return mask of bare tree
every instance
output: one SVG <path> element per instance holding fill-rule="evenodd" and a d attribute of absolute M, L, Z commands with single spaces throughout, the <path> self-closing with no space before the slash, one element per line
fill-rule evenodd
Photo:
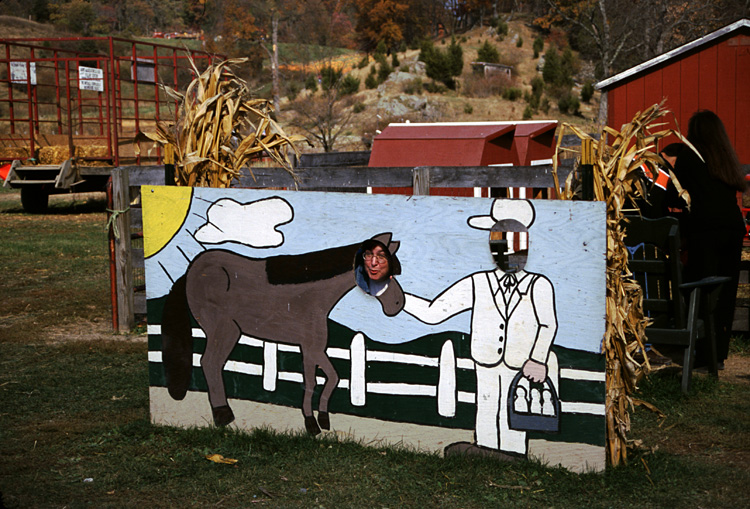
<path fill-rule="evenodd" d="M 289 108 L 297 114 L 288 124 L 302 129 L 321 144 L 325 152 L 332 152 L 338 138 L 347 127 L 353 114 L 352 108 L 350 108 L 351 98 L 347 97 L 341 98 L 334 86 L 320 93 L 297 99 Z"/>
<path fill-rule="evenodd" d="M 571 2 L 562 2 L 547 0 L 552 14 L 550 21 L 554 22 L 556 18 L 566 24 L 573 25 L 585 33 L 595 46 L 597 55 L 597 60 L 606 76 L 611 75 L 616 61 L 624 50 L 633 50 L 635 45 L 633 35 L 641 29 L 635 25 L 631 7 L 633 2 L 620 0 L 603 0 Z"/>
<path fill-rule="evenodd" d="M 278 116 L 280 112 L 279 61 L 278 42 L 279 16 L 278 11 L 274 8 L 271 13 L 272 43 L 270 50 L 264 43 L 260 46 L 265 50 L 268 55 L 271 66 L 272 84 L 272 101 L 274 109 L 274 113 Z"/>
<path fill-rule="evenodd" d="M 721 1 L 711 0 L 576 0 L 570 1 L 546 0 L 550 9 L 548 14 L 540 19 L 549 26 L 557 23 L 578 29 L 595 48 L 596 60 L 603 77 L 608 77 L 624 69 L 650 59 L 675 47 L 706 34 L 732 21 L 734 16 L 743 13 L 743 8 L 726 0 Z M 606 118 L 606 100 L 600 103 L 599 119 Z M 745 0 L 745 13 L 749 1 Z"/>
<path fill-rule="evenodd" d="M 693 0 L 689 1 L 667 0 L 653 0 L 647 1 L 639 0 L 636 9 L 640 13 L 642 30 L 639 35 L 640 42 L 637 46 L 637 54 L 641 61 L 645 61 L 726 25 L 748 14 L 749 0 L 744 0 L 744 8 L 739 1 Z"/>
<path fill-rule="evenodd" d="M 626 68 L 659 55 L 673 48 L 702 36 L 748 14 L 749 0 L 651 0 L 546 0 L 549 7 L 548 14 L 537 20 L 545 28 L 557 23 L 578 29 L 596 48 L 597 60 L 604 77 L 609 76 Z"/>

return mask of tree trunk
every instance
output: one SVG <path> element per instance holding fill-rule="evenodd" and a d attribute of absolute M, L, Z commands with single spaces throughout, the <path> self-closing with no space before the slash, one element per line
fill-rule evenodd
<path fill-rule="evenodd" d="M 607 125 L 608 115 L 608 91 L 601 91 L 599 107 L 597 122 L 601 126 Z"/>
<path fill-rule="evenodd" d="M 272 20 L 272 56 L 271 54 L 273 104 L 275 113 L 277 117 L 280 113 L 280 103 L 279 80 L 278 49 L 278 27 L 279 21 L 277 12 L 274 12 Z"/>

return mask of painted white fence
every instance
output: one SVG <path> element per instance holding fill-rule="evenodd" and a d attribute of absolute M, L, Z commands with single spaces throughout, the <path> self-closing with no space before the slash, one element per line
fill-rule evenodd
<path fill-rule="evenodd" d="M 476 393 L 457 390 L 456 375 L 458 369 L 472 371 L 476 368 L 471 358 L 456 358 L 452 340 L 445 341 L 438 357 L 366 349 L 364 334 L 358 333 L 353 338 L 349 349 L 330 347 L 326 351 L 330 358 L 351 361 L 350 379 L 341 378 L 337 387 L 349 390 L 351 405 L 356 406 L 365 406 L 368 394 L 382 394 L 398 396 L 420 396 L 437 398 L 437 413 L 443 417 L 455 417 L 457 402 L 476 404 Z M 225 366 L 225 370 L 254 376 L 261 376 L 264 390 L 274 393 L 278 380 L 303 383 L 302 372 L 278 371 L 278 351 L 284 352 L 301 353 L 298 346 L 260 340 L 242 335 L 240 344 L 263 349 L 263 365 L 229 360 Z M 438 385 L 388 382 L 366 382 L 366 362 L 380 362 L 439 368 Z M 548 361 L 548 374 L 559 395 L 559 378 L 580 381 L 605 382 L 605 372 L 574 369 L 559 369 L 556 355 L 551 351 Z M 605 403 L 588 403 L 561 400 L 561 412 L 566 413 L 605 415 Z M 160 351 L 149 351 L 148 362 L 162 363 L 162 355 Z M 148 335 L 161 335 L 161 325 L 148 325 Z M 206 338 L 201 328 L 193 328 L 192 335 L 196 338 Z M 193 367 L 200 368 L 201 354 L 193 353 Z M 318 375 L 316 384 L 323 385 L 326 379 Z"/>

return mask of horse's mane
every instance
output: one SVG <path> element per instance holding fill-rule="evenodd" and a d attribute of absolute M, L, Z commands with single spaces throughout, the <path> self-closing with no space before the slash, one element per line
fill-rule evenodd
<path fill-rule="evenodd" d="M 354 257 L 360 245 L 356 244 L 338 247 L 307 253 L 295 255 L 280 255 L 266 258 L 266 273 L 270 285 L 298 284 L 329 279 L 353 270 Z M 352 285 L 355 279 L 352 275 Z"/>

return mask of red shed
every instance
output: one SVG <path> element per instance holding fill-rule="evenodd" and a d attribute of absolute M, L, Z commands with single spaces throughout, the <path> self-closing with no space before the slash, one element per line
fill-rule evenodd
<path fill-rule="evenodd" d="M 369 167 L 446 166 L 484 166 L 505 164 L 530 165 L 543 159 L 546 165 L 554 153 L 554 137 L 557 121 L 507 121 L 503 122 L 400 123 L 391 124 L 374 138 Z"/>
<path fill-rule="evenodd" d="M 622 124 L 632 121 L 635 114 L 666 98 L 665 106 L 675 115 L 668 118 L 671 128 L 679 127 L 686 133 L 688 120 L 695 111 L 702 109 L 712 110 L 721 118 L 742 164 L 750 164 L 750 20 L 743 19 L 598 83 L 594 87 L 607 94 L 608 125 L 618 130 Z M 678 141 L 674 138 L 664 142 Z"/>
<path fill-rule="evenodd" d="M 374 138 L 369 167 L 464 166 L 522 165 L 550 164 L 554 151 L 554 136 L 558 121 L 509 121 L 497 122 L 405 123 L 391 124 Z M 473 190 L 445 189 L 433 189 L 430 193 L 457 196 L 473 196 Z M 411 194 L 411 188 L 404 188 L 401 192 Z M 373 192 L 387 192 L 378 188 Z"/>

